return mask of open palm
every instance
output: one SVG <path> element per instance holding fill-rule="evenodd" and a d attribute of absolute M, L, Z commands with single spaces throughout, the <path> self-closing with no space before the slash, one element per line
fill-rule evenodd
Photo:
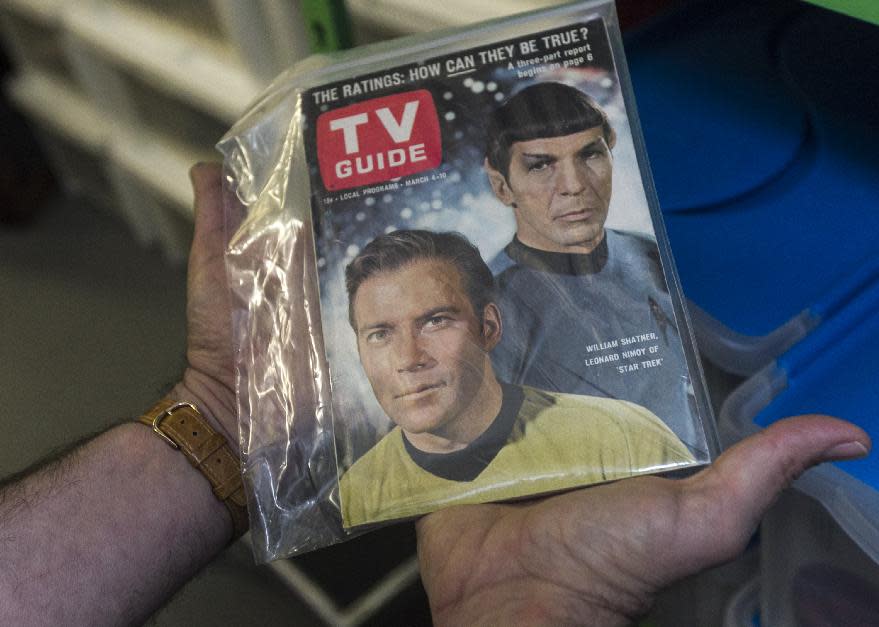
<path fill-rule="evenodd" d="M 871 445 L 868 436 L 854 425 L 825 416 L 806 416 L 784 420 L 729 449 L 710 467 L 682 481 L 646 476 L 580 490 L 534 502 L 509 505 L 464 506 L 434 513 L 418 522 L 419 552 L 423 578 L 437 625 L 518 625 L 626 625 L 649 609 L 655 594 L 673 581 L 730 559 L 742 551 L 762 516 L 784 487 L 810 466 L 828 460 L 864 456 Z"/>

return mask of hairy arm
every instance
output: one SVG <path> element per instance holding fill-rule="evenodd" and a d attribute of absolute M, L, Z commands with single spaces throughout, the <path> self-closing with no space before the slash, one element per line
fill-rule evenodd
<path fill-rule="evenodd" d="M 212 494 L 208 481 L 179 454 L 140 424 L 118 426 L 19 481 L 9 483 L 0 490 L 0 624 L 15 625 L 67 624 L 102 625 L 142 623 L 225 546 L 231 536 L 231 520 L 223 505 Z"/>
<path fill-rule="evenodd" d="M 166 602 L 172 594 L 223 549 L 232 536 L 231 517 L 223 504 L 214 497 L 207 479 L 146 426 L 132 423 L 111 429 L 57 460 L 7 481 L 0 488 L 0 625 L 104 625 L 141 623 Z M 197 165 L 191 172 L 195 197 L 195 229 L 188 270 L 187 315 L 187 370 L 168 398 L 194 403 L 237 452 L 237 422 L 234 408 L 232 338 L 223 257 L 225 243 L 219 165 Z"/>

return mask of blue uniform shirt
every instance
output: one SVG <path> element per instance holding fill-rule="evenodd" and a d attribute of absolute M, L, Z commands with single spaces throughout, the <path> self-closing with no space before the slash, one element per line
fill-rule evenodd
<path fill-rule="evenodd" d="M 690 377 L 656 244 L 652 239 L 636 234 L 606 229 L 604 241 L 590 254 L 554 253 L 533 249 L 514 239 L 490 264 L 497 281 L 503 329 L 501 344 L 492 351 L 493 364 L 499 380 L 556 392 L 601 396 L 630 401 L 646 407 L 664 421 L 696 455 L 707 450 L 704 433 L 696 412 Z"/>

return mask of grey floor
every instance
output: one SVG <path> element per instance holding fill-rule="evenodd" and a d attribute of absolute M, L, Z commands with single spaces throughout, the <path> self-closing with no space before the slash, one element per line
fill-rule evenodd
<path fill-rule="evenodd" d="M 7 437 L 3 442 L 0 473 L 12 471 L 61 444 L 142 410 L 180 374 L 183 362 L 185 269 L 166 266 L 158 256 L 137 246 L 121 223 L 83 203 L 55 198 L 42 207 L 31 225 L 0 228 L 0 295 L 2 306 L 0 377 L 3 393 L 0 415 Z"/>

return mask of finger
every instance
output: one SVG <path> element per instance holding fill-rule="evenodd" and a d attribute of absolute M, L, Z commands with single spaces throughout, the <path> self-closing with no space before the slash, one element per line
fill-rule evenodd
<path fill-rule="evenodd" d="M 762 517 L 783 489 L 810 467 L 826 461 L 852 459 L 867 455 L 871 447 L 870 438 L 863 430 L 852 424 L 829 416 L 807 415 L 782 420 L 735 445 L 720 456 L 711 467 L 682 483 L 686 516 L 698 523 L 689 530 L 691 546 L 703 546 L 703 551 L 692 556 L 698 563 L 691 566 L 705 567 L 730 559 L 743 549 Z"/>
<path fill-rule="evenodd" d="M 214 232 L 222 227 L 222 166 L 218 163 L 198 163 L 191 168 L 189 173 L 194 195 L 194 210 L 196 237 L 202 234 Z"/>
<path fill-rule="evenodd" d="M 722 485 L 728 489 L 730 498 L 740 498 L 741 511 L 752 514 L 755 520 L 771 504 L 777 494 L 810 467 L 826 461 L 851 459 L 867 455 L 871 446 L 870 438 L 862 429 L 851 423 L 828 416 L 808 415 L 780 420 L 754 436 L 742 441 L 724 453 L 706 473 L 706 480 Z"/>

